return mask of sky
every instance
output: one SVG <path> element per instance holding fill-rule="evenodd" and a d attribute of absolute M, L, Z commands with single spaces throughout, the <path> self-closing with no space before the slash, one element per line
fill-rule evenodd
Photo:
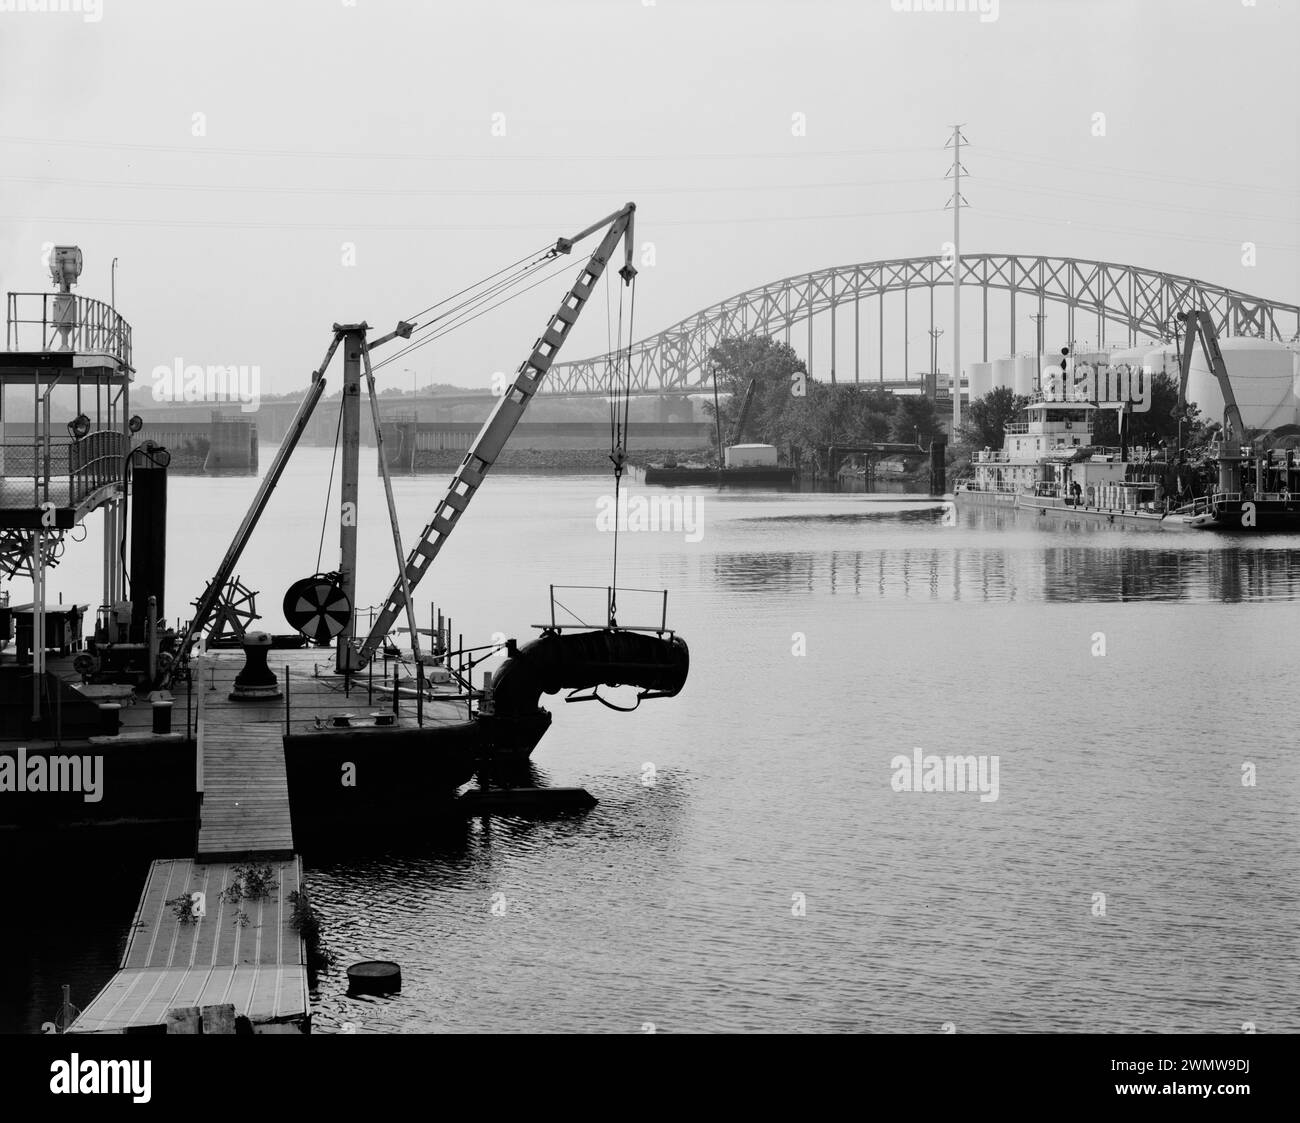
<path fill-rule="evenodd" d="M 1294 0 L 986 0 L 969 11 L 908 11 L 905 0 L 483 0 L 458 4 L 409 0 L 229 0 L 221 4 L 140 0 L 62 3 L 89 11 L 31 11 L 41 0 L 0 0 L 0 289 L 48 291 L 43 245 L 77 243 L 86 257 L 79 294 L 108 300 L 115 257 L 117 307 L 132 322 L 139 378 L 159 364 L 257 365 L 265 394 L 304 388 L 327 346 L 332 323 L 365 320 L 382 333 L 407 316 L 633 200 L 638 204 L 636 337 L 653 333 L 729 295 L 814 268 L 941 252 L 951 233 L 948 136 L 954 123 L 964 125 L 962 251 L 1079 256 L 1178 273 L 1300 304 L 1300 5 Z M 520 364 L 565 289 L 558 278 L 380 372 L 393 386 L 445 382 L 482 388 Z M 600 295 L 571 335 L 564 359 L 604 352 L 618 313 Z M 963 325 L 977 323 L 978 300 L 967 300 Z M 913 321 L 913 357 L 929 343 Z"/>

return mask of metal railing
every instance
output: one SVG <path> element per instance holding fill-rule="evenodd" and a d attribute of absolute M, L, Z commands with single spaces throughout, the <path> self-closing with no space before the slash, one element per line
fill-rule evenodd
<path fill-rule="evenodd" d="M 0 508 L 32 508 L 48 502 L 60 507 L 75 507 L 97 490 L 122 479 L 127 445 L 123 433 L 99 429 L 78 440 L 37 437 L 0 443 Z"/>
<path fill-rule="evenodd" d="M 536 625 L 557 631 L 579 628 L 601 628 L 609 626 L 617 626 L 619 630 L 653 632 L 659 634 L 672 634 L 666 623 L 668 590 L 663 590 L 587 585 L 550 585 L 550 625 Z M 616 616 L 620 600 L 625 594 L 635 594 L 643 597 L 654 597 L 660 616 L 659 624 L 628 625 L 612 623 Z M 556 599 L 556 590 L 567 591 L 603 591 L 605 595 L 604 611 L 605 620 L 599 623 L 592 623 L 581 619 L 575 611 Z M 557 620 L 556 607 L 574 619 L 577 623 L 562 623 Z"/>
<path fill-rule="evenodd" d="M 6 347 L 9 351 L 70 351 L 110 355 L 126 368 L 132 369 L 131 326 L 111 306 L 90 298 L 61 293 L 12 293 L 8 293 Z"/>
<path fill-rule="evenodd" d="M 1196 515 L 1210 513 L 1213 497 L 1209 496 L 1196 497 L 1191 503 L 1182 505 L 1174 509 L 1171 513 L 1182 515 Z"/>

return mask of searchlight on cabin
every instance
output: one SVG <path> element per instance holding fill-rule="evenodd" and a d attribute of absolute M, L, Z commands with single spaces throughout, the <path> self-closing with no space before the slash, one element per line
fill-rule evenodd
<path fill-rule="evenodd" d="M 78 246 L 55 246 L 50 257 L 49 269 L 54 284 L 60 286 L 61 292 L 69 292 L 72 285 L 76 284 L 83 268 L 83 254 Z"/>

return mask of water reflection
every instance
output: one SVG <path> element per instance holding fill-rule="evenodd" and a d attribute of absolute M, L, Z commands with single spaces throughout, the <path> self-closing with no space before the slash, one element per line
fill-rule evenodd
<path fill-rule="evenodd" d="M 1293 600 L 1300 598 L 1300 549 L 1231 547 L 1217 550 L 1155 549 L 1124 546 L 1046 545 L 1036 550 L 953 545 L 946 548 L 893 547 L 772 553 L 726 552 L 701 561 L 705 577 L 732 591 L 762 594 L 828 592 L 832 595 L 869 596 L 887 600 L 926 600 L 942 602 L 1117 602 L 1140 601 L 1234 602 Z"/>

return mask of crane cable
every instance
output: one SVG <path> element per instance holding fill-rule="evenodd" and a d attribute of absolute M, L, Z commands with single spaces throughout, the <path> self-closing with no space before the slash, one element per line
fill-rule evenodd
<path fill-rule="evenodd" d="M 329 478 L 325 500 L 325 506 L 322 517 L 322 525 L 316 567 L 317 574 L 319 573 L 323 554 L 323 545 L 326 529 L 330 520 L 330 500 L 337 456 L 340 443 L 341 426 L 343 414 L 343 402 L 340 398 L 339 418 L 337 425 Z"/>
<path fill-rule="evenodd" d="M 543 258 L 522 268 L 516 274 L 498 280 L 421 324 L 410 321 L 413 325 L 411 338 L 415 338 L 426 332 L 431 333 L 421 340 L 409 344 L 377 365 L 374 369 L 395 361 L 454 326 L 457 320 L 496 297 L 529 276 L 542 263 Z"/>
<path fill-rule="evenodd" d="M 518 266 L 542 250 L 538 249 L 530 252 L 514 262 L 457 292 L 414 314 L 409 319 L 413 322 L 420 316 L 454 299 L 479 287 L 509 270 Z"/>
<path fill-rule="evenodd" d="M 505 292 L 508 287 L 529 278 L 544 261 L 532 265 L 507 284 L 497 284 L 493 289 L 470 300 L 446 315 L 453 317 L 449 322 L 439 326 L 427 336 L 375 364 L 373 369 L 377 370 L 431 343 L 521 296 L 566 271 L 570 264 L 566 263 L 533 283 L 484 307 L 486 301 Z M 436 324 L 436 320 L 419 328 L 416 332 L 426 330 Z"/>
<path fill-rule="evenodd" d="M 631 384 L 631 353 L 634 336 L 635 288 L 636 279 L 634 274 L 630 283 L 631 291 L 625 371 L 620 384 L 619 372 L 623 356 L 623 291 L 626 286 L 620 286 L 617 339 L 619 348 L 614 354 L 612 381 L 614 392 L 611 396 L 611 459 L 614 473 L 614 528 L 612 578 L 609 606 L 608 627 L 617 628 L 617 590 L 619 511 L 620 488 L 627 455 Z"/>

